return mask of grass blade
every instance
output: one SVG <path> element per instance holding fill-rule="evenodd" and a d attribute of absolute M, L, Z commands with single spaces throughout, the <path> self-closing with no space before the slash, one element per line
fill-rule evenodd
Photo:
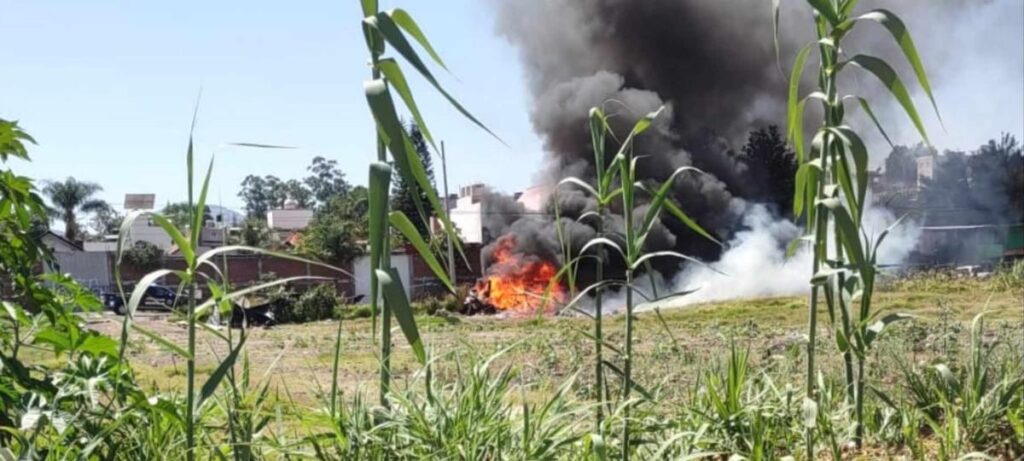
<path fill-rule="evenodd" d="M 392 267 L 386 271 L 375 269 L 385 301 L 392 310 L 418 361 L 422 364 L 426 364 L 426 356 L 424 347 L 418 331 L 413 313 L 400 278 L 396 269 Z"/>
<path fill-rule="evenodd" d="M 416 228 L 406 215 L 400 211 L 395 211 L 390 213 L 390 222 L 392 226 L 399 230 L 416 249 L 426 263 L 438 278 L 450 292 L 455 293 L 455 289 L 446 272 Z"/>
<path fill-rule="evenodd" d="M 878 58 L 866 55 L 856 55 L 849 59 L 848 63 L 852 63 L 876 76 L 893 95 L 897 100 L 913 123 L 926 143 L 930 144 L 926 131 L 907 89 L 895 71 L 884 61 Z"/>

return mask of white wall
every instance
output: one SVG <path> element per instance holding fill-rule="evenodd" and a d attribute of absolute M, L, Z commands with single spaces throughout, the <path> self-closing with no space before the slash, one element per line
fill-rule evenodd
<path fill-rule="evenodd" d="M 268 225 L 271 229 L 286 230 L 301 230 L 307 227 L 313 216 L 313 211 L 304 209 L 282 209 L 278 210 L 271 210 L 267 212 L 267 219 Z"/>
<path fill-rule="evenodd" d="M 355 295 L 365 295 L 364 302 L 369 302 L 369 297 L 371 292 L 370 273 L 370 258 L 367 254 L 353 261 L 353 268 Z M 411 296 L 411 261 L 408 255 L 402 254 L 391 254 L 391 265 L 396 268 L 398 272 L 407 296 Z"/>

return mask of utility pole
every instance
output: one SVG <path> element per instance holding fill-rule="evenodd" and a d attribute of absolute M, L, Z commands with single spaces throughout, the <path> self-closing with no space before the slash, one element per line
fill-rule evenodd
<path fill-rule="evenodd" d="M 444 196 L 444 210 L 449 219 L 451 219 L 450 211 L 448 186 L 446 165 L 445 144 L 443 140 L 441 142 L 441 153 Z M 456 284 L 455 263 L 451 235 L 445 231 L 447 247 L 448 271 L 449 278 L 452 284 Z"/>

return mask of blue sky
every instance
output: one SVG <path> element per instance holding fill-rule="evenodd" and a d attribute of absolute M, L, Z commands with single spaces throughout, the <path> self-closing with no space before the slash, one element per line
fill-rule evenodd
<path fill-rule="evenodd" d="M 302 177 L 312 157 L 320 155 L 337 160 L 352 182 L 365 183 L 367 162 L 375 157 L 371 121 L 362 92 L 362 81 L 367 78 L 366 55 L 359 26 L 361 14 L 356 0 L 311 0 L 301 3 L 227 0 L 162 2 L 119 0 L 0 0 L 3 69 L 0 73 L 0 117 L 18 120 L 40 143 L 31 149 L 33 163 L 13 165 L 18 172 L 39 179 L 61 179 L 70 176 L 104 185 L 103 198 L 119 206 L 125 193 L 156 193 L 158 205 L 185 198 L 184 154 L 192 108 L 200 86 L 203 90 L 196 141 L 201 163 L 217 150 L 211 200 L 240 210 L 239 183 L 247 174 L 273 174 L 285 179 Z M 414 92 L 434 134 L 448 145 L 450 189 L 479 180 L 511 193 L 529 186 L 543 162 L 542 144 L 529 123 L 529 95 L 515 48 L 496 35 L 493 2 L 484 0 L 381 0 L 384 9 L 400 4 L 415 16 L 453 72 L 437 74 L 452 92 L 510 145 L 506 147 L 463 119 L 421 81 L 413 78 Z M 972 149 L 1002 131 L 1024 135 L 1024 11 L 1019 0 L 998 0 L 993 8 L 968 9 L 942 31 L 943 37 L 928 37 L 929 24 L 913 24 L 947 124 L 944 131 L 929 113 L 925 118 L 937 148 Z M 918 138 L 894 105 L 875 107 L 898 143 L 916 142 Z M 294 145 L 302 148 L 294 151 L 262 151 L 218 148 L 229 141 Z M 915 89 L 919 107 L 927 113 L 925 99 Z"/>
<path fill-rule="evenodd" d="M 360 83 L 367 77 L 366 55 L 359 26 L 361 14 L 356 0 L 311 1 L 302 3 L 257 1 L 175 2 L 101 1 L 1 1 L 0 38 L 4 44 L 4 69 L 0 74 L 0 117 L 18 120 L 40 143 L 31 149 L 33 163 L 13 165 L 17 172 L 41 179 L 59 179 L 69 176 L 100 183 L 105 189 L 100 197 L 119 205 L 126 192 L 156 192 L 158 205 L 184 198 L 184 154 L 193 103 L 200 86 L 203 90 L 197 132 L 197 151 L 202 160 L 217 151 L 211 200 L 239 209 L 238 185 L 247 174 L 273 174 L 285 179 L 302 177 L 309 162 L 316 154 L 335 159 L 353 182 L 365 183 L 367 162 L 375 157 L 370 119 Z M 445 0 L 443 9 L 424 1 L 403 1 L 441 53 L 452 73 L 440 77 L 456 96 L 510 145 L 506 147 L 460 118 L 420 80 L 412 83 L 434 136 L 447 141 L 450 187 L 480 180 L 511 192 L 528 186 L 542 160 L 540 140 L 533 134 L 528 117 L 528 97 L 515 50 L 494 32 L 493 13 L 487 2 L 476 0 Z M 302 147 L 294 151 L 262 151 L 217 147 L 235 141 L 283 144 Z"/>

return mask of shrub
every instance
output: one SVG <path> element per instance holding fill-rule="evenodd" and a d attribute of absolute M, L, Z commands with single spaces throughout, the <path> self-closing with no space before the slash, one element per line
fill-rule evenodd
<path fill-rule="evenodd" d="M 136 241 L 132 247 L 124 255 L 124 261 L 142 270 L 151 270 L 159 267 L 163 256 L 163 251 L 156 245 L 147 241 Z"/>
<path fill-rule="evenodd" d="M 334 285 L 320 284 L 308 290 L 299 297 L 292 307 L 288 321 L 295 323 L 300 323 L 331 319 L 334 315 L 335 307 L 341 303 Z"/>

